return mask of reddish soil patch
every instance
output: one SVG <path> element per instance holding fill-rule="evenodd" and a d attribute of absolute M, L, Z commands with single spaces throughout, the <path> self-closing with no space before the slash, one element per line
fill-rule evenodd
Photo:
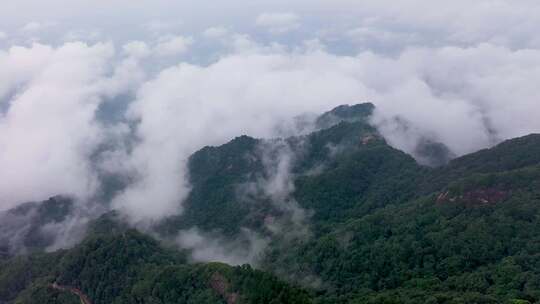
<path fill-rule="evenodd" d="M 92 304 L 92 303 L 88 297 L 80 290 L 79 289 L 67 286 L 58 285 L 57 283 L 54 283 L 50 285 L 50 287 L 56 290 L 67 292 L 69 292 L 79 297 L 81 304 Z"/>
<path fill-rule="evenodd" d="M 212 276 L 210 280 L 210 285 L 212 289 L 213 289 L 219 294 L 226 300 L 228 304 L 237 304 L 239 299 L 239 295 L 236 293 L 232 293 L 228 292 L 229 286 L 229 284 L 225 278 L 220 274 L 216 272 Z"/>
<path fill-rule="evenodd" d="M 505 200 L 510 196 L 510 192 L 492 188 L 485 188 L 483 189 L 476 189 L 469 191 L 465 192 L 460 195 L 453 195 L 448 191 L 443 192 L 438 195 L 436 202 L 439 203 L 460 202 L 469 205 L 485 205 L 498 203 Z"/>

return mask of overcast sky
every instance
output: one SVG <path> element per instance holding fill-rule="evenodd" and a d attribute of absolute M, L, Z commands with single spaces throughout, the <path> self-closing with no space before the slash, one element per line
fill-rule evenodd
<path fill-rule="evenodd" d="M 40 200 L 56 194 L 71 194 L 84 201 L 96 196 L 101 186 L 100 176 L 105 173 L 130 175 L 132 182 L 111 204 L 137 220 L 182 212 L 179 203 L 189 192 L 185 163 L 188 156 L 205 145 L 223 143 L 240 134 L 264 137 L 275 136 L 275 125 L 288 123 L 295 116 L 306 112 L 320 113 L 340 104 L 370 101 L 377 106 L 374 122 L 392 145 L 412 154 L 421 137 L 444 142 L 457 156 L 493 145 L 505 139 L 540 131 L 539 81 L 540 77 L 540 3 L 536 0 L 465 0 L 443 1 L 421 0 L 382 1 L 378 0 L 212 1 L 115 0 L 19 0 L 0 3 L 0 173 L 0 210 L 31 200 Z M 396 116 L 409 124 L 408 129 L 396 123 Z M 136 143 L 126 143 L 133 137 L 139 138 Z"/>
<path fill-rule="evenodd" d="M 132 39 L 148 39 L 155 35 L 169 33 L 198 36 L 206 29 L 214 27 L 224 27 L 236 32 L 251 34 L 259 39 L 297 42 L 307 39 L 321 39 L 338 49 L 344 48 L 352 52 L 355 48 L 368 49 L 399 49 L 411 45 L 472 45 L 485 42 L 517 48 L 539 47 L 540 41 L 534 34 L 540 21 L 540 4 L 533 0 L 468 0 L 442 1 L 414 0 L 391 1 L 387 0 L 341 0 L 249 1 L 241 0 L 221 1 L 113 0 L 74 1 L 62 0 L 41 1 L 33 0 L 5 1 L 0 12 L 0 31 L 4 32 L 12 42 L 21 42 L 29 39 L 58 42 L 63 39 L 104 40 L 122 41 Z"/>

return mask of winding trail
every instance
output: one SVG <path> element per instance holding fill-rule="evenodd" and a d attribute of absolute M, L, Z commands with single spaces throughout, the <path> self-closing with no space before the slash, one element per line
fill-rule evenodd
<path fill-rule="evenodd" d="M 88 297 L 80 290 L 72 287 L 59 285 L 55 282 L 56 283 L 51 284 L 50 287 L 56 290 L 69 292 L 79 297 L 81 304 L 92 304 L 92 303 Z"/>

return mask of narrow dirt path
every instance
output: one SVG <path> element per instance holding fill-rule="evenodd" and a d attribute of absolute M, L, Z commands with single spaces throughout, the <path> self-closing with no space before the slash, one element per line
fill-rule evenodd
<path fill-rule="evenodd" d="M 92 304 L 92 303 L 88 297 L 80 290 L 79 289 L 67 286 L 58 285 L 57 283 L 54 283 L 49 286 L 52 288 L 61 291 L 66 291 L 71 293 L 79 297 L 81 304 Z"/>

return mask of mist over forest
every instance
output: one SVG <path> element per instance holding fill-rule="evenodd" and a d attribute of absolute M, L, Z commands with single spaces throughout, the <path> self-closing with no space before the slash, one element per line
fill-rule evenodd
<path fill-rule="evenodd" d="M 381 1 L 320 0 L 199 2 L 158 0 L 152 1 L 22 0 L 0 6 L 0 303 L 206 303 L 535 303 L 540 301 L 539 233 L 540 97 L 540 2 L 529 0 L 458 0 L 447 3 L 423 0 Z"/>

